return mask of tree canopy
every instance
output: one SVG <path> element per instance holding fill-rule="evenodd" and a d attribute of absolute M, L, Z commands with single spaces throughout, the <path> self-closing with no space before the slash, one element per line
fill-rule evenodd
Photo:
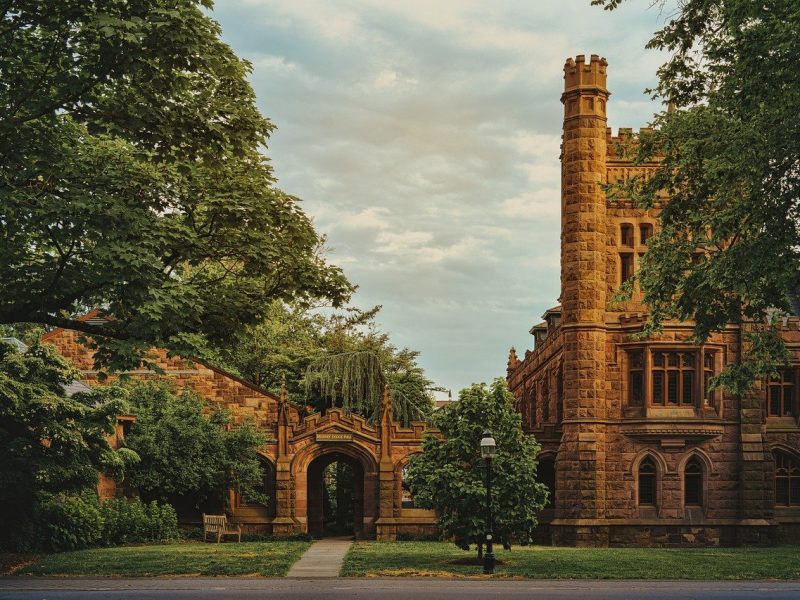
<path fill-rule="evenodd" d="M 695 337 L 700 342 L 727 323 L 750 323 L 747 335 L 750 349 L 743 362 L 728 369 L 719 380 L 732 391 L 742 393 L 755 378 L 768 373 L 787 359 L 786 351 L 769 319 L 773 313 L 800 312 L 800 123 L 796 115 L 800 102 L 800 70 L 796 64 L 800 51 L 800 11 L 796 0 L 682 0 L 664 27 L 655 34 L 646 47 L 668 52 L 670 56 L 658 71 L 658 83 L 652 94 L 675 107 L 656 116 L 654 133 L 641 137 L 636 159 L 643 162 L 657 155 L 662 162 L 654 178 L 635 177 L 622 191 L 642 207 L 661 207 L 661 231 L 647 243 L 649 247 L 636 278 L 651 312 L 647 332 L 657 332 L 667 319 L 693 320 Z M 592 0 L 608 9 L 615 9 L 623 0 Z"/>
<path fill-rule="evenodd" d="M 486 428 L 491 429 L 497 445 L 497 454 L 493 462 L 493 486 L 492 505 L 495 518 L 494 535 L 507 546 L 514 539 L 527 540 L 529 533 L 537 524 L 537 513 L 544 507 L 548 492 L 545 484 L 536 482 L 537 456 L 540 448 L 534 437 L 523 433 L 520 414 L 514 409 L 514 399 L 503 379 L 496 379 L 489 388 L 484 384 L 475 384 L 461 391 L 458 400 L 434 413 L 433 424 L 441 431 L 441 437 L 428 434 L 424 440 L 422 453 L 410 456 L 405 478 L 417 507 L 436 509 L 439 529 L 446 538 L 452 538 L 458 546 L 467 549 L 472 544 L 481 545 L 487 529 L 486 512 L 485 461 L 481 458 L 480 441 Z"/>
<path fill-rule="evenodd" d="M 307 303 L 320 298 L 338 306 L 353 290 L 339 269 L 326 263 L 321 254 L 322 241 L 295 198 L 277 189 L 269 161 L 262 153 L 273 126 L 258 110 L 247 77 L 251 67 L 220 40 L 220 26 L 207 15 L 210 0 L 73 0 L 53 3 L 40 0 L 8 0 L 0 13 L 0 280 L 0 323 L 31 322 L 74 329 L 92 336 L 98 362 L 116 369 L 138 364 L 150 346 L 165 347 L 185 355 L 199 354 L 206 343 L 221 344 L 245 326 L 260 322 L 273 298 Z M 76 320 L 76 316 L 95 306 L 114 318 L 104 323 Z"/>
<path fill-rule="evenodd" d="M 137 416 L 125 438 L 125 445 L 139 456 L 140 460 L 126 470 L 125 485 L 138 492 L 145 501 L 155 500 L 194 509 L 208 506 L 217 510 L 224 505 L 227 490 L 236 490 L 249 499 L 265 503 L 262 468 L 258 458 L 257 449 L 265 444 L 266 436 L 248 421 L 230 428 L 231 416 L 227 411 L 207 405 L 195 394 L 186 390 L 179 393 L 166 382 L 136 382 L 128 388 L 130 408 Z M 209 416 L 203 413 L 208 408 Z"/>
<path fill-rule="evenodd" d="M 0 341 L 0 478 L 0 507 L 8 517 L 0 533 L 0 546 L 14 547 L 32 535 L 40 510 L 57 494 L 77 495 L 88 490 L 93 493 L 101 471 L 120 478 L 126 465 L 135 461 L 136 455 L 126 451 L 118 452 L 109 447 L 106 437 L 114 432 L 116 416 L 125 410 L 124 396 L 115 388 L 97 389 L 68 397 L 64 388 L 76 379 L 78 373 L 48 345 L 34 346 L 24 353 L 18 352 L 8 344 Z"/>
<path fill-rule="evenodd" d="M 380 305 L 364 311 L 350 307 L 342 311 L 324 313 L 301 306 L 275 302 L 269 307 L 265 321 L 247 329 L 230 345 L 222 347 L 217 361 L 254 383 L 277 393 L 284 378 L 291 398 L 298 401 L 305 399 L 312 410 L 323 412 L 330 407 L 340 407 L 371 419 L 378 418 L 384 385 L 389 385 L 392 394 L 395 417 L 402 421 L 425 418 L 431 413 L 433 405 L 431 392 L 436 389 L 417 362 L 419 351 L 394 346 L 385 332 L 380 331 L 375 321 Z"/>

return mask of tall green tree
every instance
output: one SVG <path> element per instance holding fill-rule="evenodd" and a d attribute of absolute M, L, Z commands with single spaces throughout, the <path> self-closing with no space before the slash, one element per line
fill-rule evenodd
<path fill-rule="evenodd" d="M 97 362 L 116 369 L 137 365 L 151 345 L 186 354 L 201 354 L 205 345 L 225 342 L 244 327 L 261 321 L 272 299 L 308 302 L 323 298 L 337 306 L 353 291 L 340 270 L 322 259 L 320 238 L 295 198 L 277 190 L 268 160 L 262 153 L 273 125 L 257 111 L 253 91 L 246 79 L 251 67 L 220 40 L 220 26 L 207 15 L 211 0 L 10 0 L 0 5 L 0 212 L 0 323 L 30 322 L 86 332 L 98 347 Z M 114 318 L 107 322 L 77 320 L 76 316 L 95 306 Z"/>
<path fill-rule="evenodd" d="M 445 538 L 452 538 L 457 545 L 467 551 L 472 544 L 477 545 L 479 556 L 488 526 L 486 519 L 486 483 L 485 461 L 481 458 L 480 443 L 484 429 L 490 429 L 496 441 L 497 455 L 493 462 L 493 484 L 492 509 L 495 517 L 494 534 L 507 548 L 513 539 L 526 539 L 537 523 L 537 514 L 545 505 L 548 493 L 546 485 L 536 481 L 537 457 L 540 447 L 534 437 L 523 433 L 520 414 L 514 409 L 514 400 L 503 379 L 496 379 L 489 388 L 484 384 L 474 384 L 460 392 L 458 400 L 434 413 L 433 422 L 440 430 L 441 436 L 428 434 L 424 440 L 422 453 L 411 456 L 406 472 L 406 480 L 417 506 L 436 509 L 439 528 Z"/>
<path fill-rule="evenodd" d="M 681 0 L 664 27 L 657 31 L 646 47 L 669 52 L 669 59 L 660 67 L 654 95 L 675 108 L 656 115 L 654 133 L 643 137 L 636 155 L 639 161 L 661 156 L 661 166 L 652 179 L 635 178 L 622 191 L 643 207 L 661 206 L 661 231 L 651 242 L 636 279 L 652 312 L 647 332 L 657 332 L 667 319 L 694 320 L 696 339 L 701 342 L 728 323 L 750 322 L 753 330 L 747 333 L 751 349 L 743 362 L 725 371 L 720 382 L 737 393 L 746 390 L 754 379 L 768 373 L 787 359 L 786 351 L 768 317 L 775 311 L 800 313 L 800 122 L 800 69 L 796 66 L 800 48 L 800 6 L 796 0 Z M 623 0 L 592 0 L 610 10 L 619 6 Z"/>
<path fill-rule="evenodd" d="M 427 418 L 433 408 L 432 391 L 436 389 L 417 362 L 419 352 L 391 344 L 389 335 L 379 330 L 375 322 L 380 306 L 364 311 L 352 308 L 332 313 L 324 313 L 301 306 L 275 302 L 270 307 L 264 321 L 246 331 L 232 344 L 221 349 L 218 358 L 220 362 L 249 380 L 274 392 L 278 391 L 284 377 L 291 397 L 296 400 L 304 399 L 312 409 L 321 412 L 332 406 L 340 407 L 371 419 L 377 418 L 384 386 L 388 384 L 393 394 L 395 417 L 402 421 Z"/>
<path fill-rule="evenodd" d="M 224 506 L 226 491 L 233 488 L 249 499 L 264 503 L 263 474 L 256 450 L 266 442 L 266 435 L 249 422 L 233 426 L 229 412 L 208 405 L 190 391 L 178 392 L 166 382 L 136 382 L 128 389 L 130 406 L 137 418 L 125 438 L 126 447 L 136 452 L 140 460 L 127 470 L 125 482 L 131 488 L 136 490 L 145 501 L 167 502 L 180 507 L 196 508 Z"/>
<path fill-rule="evenodd" d="M 64 387 L 76 380 L 77 372 L 49 345 L 33 346 L 24 354 L 0 341 L 0 480 L 0 509 L 7 517 L 0 531 L 0 546 L 13 549 L 21 543 L 36 547 L 37 523 L 43 509 L 57 495 L 79 495 L 87 491 L 93 495 L 100 471 L 120 478 L 126 465 L 135 461 L 135 455 L 127 451 L 117 452 L 109 446 L 106 436 L 113 433 L 117 415 L 125 410 L 124 397 L 117 388 L 98 389 L 68 397 Z"/>

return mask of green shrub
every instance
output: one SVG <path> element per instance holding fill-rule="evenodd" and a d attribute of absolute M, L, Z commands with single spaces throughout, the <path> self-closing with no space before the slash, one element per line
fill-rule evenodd
<path fill-rule="evenodd" d="M 39 544 L 43 550 L 56 551 L 64 551 L 84 548 L 94 545 L 100 541 L 103 533 L 103 517 L 96 496 L 92 493 L 86 493 L 79 496 L 57 496 L 50 498 L 43 503 L 39 512 L 39 519 L 41 535 Z"/>
<path fill-rule="evenodd" d="M 109 546 L 135 542 L 146 542 L 170 540 L 178 537 L 177 515 L 173 507 L 168 504 L 160 505 L 154 501 L 148 504 L 144 504 L 138 499 L 117 498 L 103 501 L 101 507 L 104 523 L 102 538 L 102 544 Z"/>

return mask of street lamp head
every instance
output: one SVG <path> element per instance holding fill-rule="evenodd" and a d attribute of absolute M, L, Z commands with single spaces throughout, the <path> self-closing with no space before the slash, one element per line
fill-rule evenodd
<path fill-rule="evenodd" d="M 480 443 L 482 459 L 493 459 L 496 454 L 496 444 L 491 431 L 487 429 L 483 433 L 483 437 Z"/>

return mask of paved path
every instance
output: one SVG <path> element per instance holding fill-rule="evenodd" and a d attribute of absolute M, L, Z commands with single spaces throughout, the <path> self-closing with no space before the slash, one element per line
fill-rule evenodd
<path fill-rule="evenodd" d="M 352 543 L 352 539 L 343 537 L 328 537 L 314 542 L 298 561 L 290 569 L 286 577 L 295 578 L 325 578 L 338 577 L 346 553 Z"/>
<path fill-rule="evenodd" d="M 341 578 L 307 580 L 254 578 L 141 578 L 137 579 L 95 578 L 0 578 L 0 600 L 218 600 L 404 600 L 410 598 L 424 600 L 620 600 L 627 599 L 668 600 L 710 599 L 717 600 L 795 600 L 800 597 L 800 582 L 752 581 L 631 581 L 585 580 L 532 581 L 510 580 L 459 580 L 432 578 L 355 579 Z"/>

